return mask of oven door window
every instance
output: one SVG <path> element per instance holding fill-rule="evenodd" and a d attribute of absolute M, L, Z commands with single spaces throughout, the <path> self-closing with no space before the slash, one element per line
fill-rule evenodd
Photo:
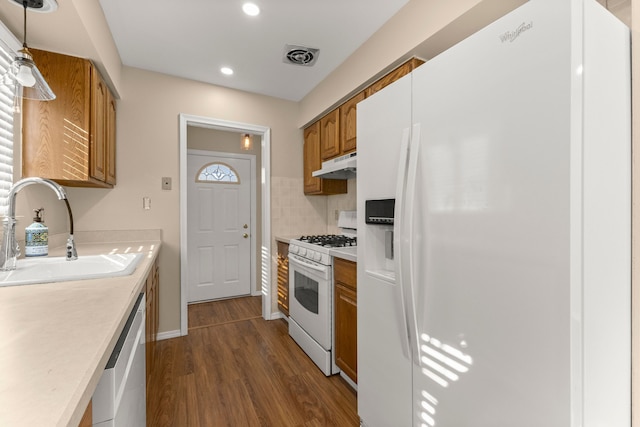
<path fill-rule="evenodd" d="M 294 280 L 294 296 L 297 301 L 301 305 L 307 310 L 315 314 L 318 314 L 319 300 L 319 296 L 318 289 L 319 285 L 318 281 L 312 279 L 298 271 L 295 271 Z"/>

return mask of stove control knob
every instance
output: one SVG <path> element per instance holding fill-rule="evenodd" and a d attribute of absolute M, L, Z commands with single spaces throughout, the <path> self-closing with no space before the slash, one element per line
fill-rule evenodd
<path fill-rule="evenodd" d="M 318 252 L 317 251 L 314 255 L 314 260 L 317 261 L 321 261 L 322 258 L 322 254 Z"/>
<path fill-rule="evenodd" d="M 291 245 L 289 249 L 289 252 L 296 254 L 299 252 L 299 247 L 294 245 Z"/>
<path fill-rule="evenodd" d="M 303 256 L 306 255 L 307 251 L 307 250 L 308 249 L 300 247 L 302 248 L 299 248 L 299 255 Z"/>

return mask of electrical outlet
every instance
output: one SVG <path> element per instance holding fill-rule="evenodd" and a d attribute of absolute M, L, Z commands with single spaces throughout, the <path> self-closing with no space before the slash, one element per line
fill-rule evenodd
<path fill-rule="evenodd" d="M 171 190 L 172 184 L 172 178 L 170 177 L 162 177 L 162 189 L 165 190 Z"/>
<path fill-rule="evenodd" d="M 335 220 L 337 221 L 339 218 L 339 210 L 335 210 L 334 212 Z"/>

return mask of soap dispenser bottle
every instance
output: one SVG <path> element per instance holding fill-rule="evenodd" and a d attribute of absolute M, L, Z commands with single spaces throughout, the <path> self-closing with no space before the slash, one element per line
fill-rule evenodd
<path fill-rule="evenodd" d="M 29 257 L 36 256 L 48 256 L 48 227 L 43 223 L 44 208 L 39 209 L 34 209 L 34 213 L 35 215 L 33 219 L 34 222 L 25 229 L 25 256 Z"/>

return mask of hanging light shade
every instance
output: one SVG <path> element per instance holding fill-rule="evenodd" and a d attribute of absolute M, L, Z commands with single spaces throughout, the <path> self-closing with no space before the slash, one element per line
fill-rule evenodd
<path fill-rule="evenodd" d="M 18 51 L 12 63 L 6 73 L 2 76 L 1 80 L 2 84 L 14 87 L 16 98 L 22 98 L 46 101 L 56 99 L 55 95 L 38 69 L 31 54 L 28 49 L 26 41 L 27 33 L 27 7 L 32 7 L 30 2 L 36 2 L 33 4 L 42 6 L 42 0 L 22 0 L 24 12 L 24 35 L 23 48 Z"/>
<path fill-rule="evenodd" d="M 241 149 L 244 150 L 251 150 L 252 148 L 252 138 L 250 134 L 244 134 L 242 135 L 241 144 Z"/>

